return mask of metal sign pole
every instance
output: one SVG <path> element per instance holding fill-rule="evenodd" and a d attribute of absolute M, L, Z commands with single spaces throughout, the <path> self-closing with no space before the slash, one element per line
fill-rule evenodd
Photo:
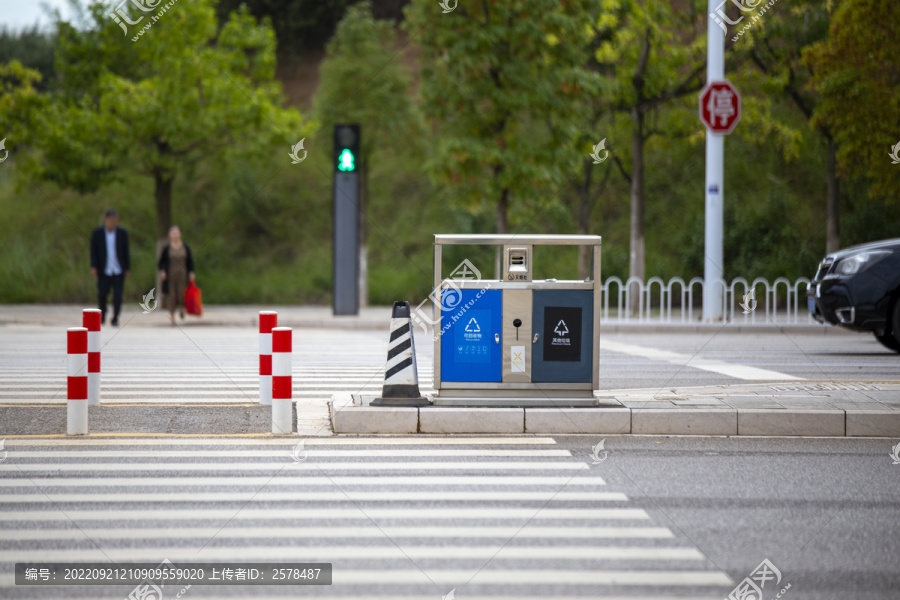
<path fill-rule="evenodd" d="M 707 128 L 706 135 L 705 217 L 703 310 L 703 321 L 717 321 L 723 318 L 724 297 L 723 274 L 723 213 L 724 197 L 723 174 L 724 136 L 711 133 Z M 708 18 L 707 82 L 724 80 L 724 32 L 714 20 Z M 721 3 L 720 0 L 708 0 L 708 13 L 713 14 Z"/>

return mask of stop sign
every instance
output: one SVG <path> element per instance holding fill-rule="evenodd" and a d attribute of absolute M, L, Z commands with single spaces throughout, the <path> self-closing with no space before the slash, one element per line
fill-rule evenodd
<path fill-rule="evenodd" d="M 701 92 L 699 98 L 699 109 L 700 119 L 711 133 L 726 135 L 730 134 L 740 119 L 740 96 L 734 87 L 728 80 L 709 82 Z"/>

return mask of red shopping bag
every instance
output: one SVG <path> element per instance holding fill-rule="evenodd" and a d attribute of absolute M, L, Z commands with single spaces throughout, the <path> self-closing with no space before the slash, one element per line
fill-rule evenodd
<path fill-rule="evenodd" d="M 190 281 L 185 293 L 185 308 L 187 313 L 193 315 L 198 316 L 202 316 L 202 307 L 201 290 L 197 287 L 193 281 Z"/>

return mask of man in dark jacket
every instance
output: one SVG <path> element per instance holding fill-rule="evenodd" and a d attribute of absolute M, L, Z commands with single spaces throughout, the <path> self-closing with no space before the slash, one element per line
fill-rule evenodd
<path fill-rule="evenodd" d="M 114 209 L 108 209 L 105 214 L 104 225 L 93 229 L 90 250 L 91 273 L 97 279 L 99 306 L 102 313 L 102 322 L 105 322 L 108 295 L 111 287 L 113 291 L 113 307 L 112 326 L 117 326 L 123 298 L 124 279 L 130 275 L 130 256 L 127 230 L 118 226 L 118 212 Z"/>

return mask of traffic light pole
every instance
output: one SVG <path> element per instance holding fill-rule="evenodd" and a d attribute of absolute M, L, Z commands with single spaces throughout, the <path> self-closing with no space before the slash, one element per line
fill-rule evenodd
<path fill-rule="evenodd" d="M 723 266 L 724 261 L 723 234 L 724 223 L 723 214 L 724 198 L 723 171 L 724 149 L 724 136 L 712 133 L 707 128 L 705 137 L 706 141 L 705 210 L 704 270 L 703 307 L 703 321 L 719 321 L 723 320 L 724 298 L 724 289 Z M 724 80 L 724 32 L 712 18 L 707 18 L 708 28 L 707 67 L 707 82 Z M 708 0 L 708 13 L 713 14 L 721 4 L 721 0 Z"/>
<path fill-rule="evenodd" d="M 334 167 L 333 192 L 333 315 L 355 315 L 359 314 L 360 234 L 360 184 L 357 166 L 359 154 L 359 127 L 355 125 L 335 125 L 333 163 Z"/>

